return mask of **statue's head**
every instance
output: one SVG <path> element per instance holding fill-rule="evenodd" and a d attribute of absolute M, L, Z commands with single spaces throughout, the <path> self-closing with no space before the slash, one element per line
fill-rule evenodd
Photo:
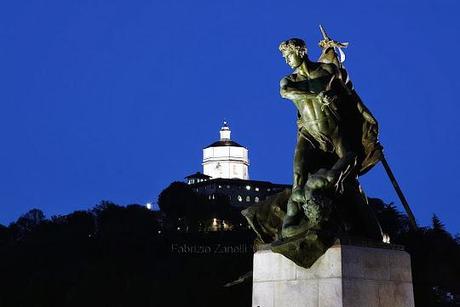
<path fill-rule="evenodd" d="M 279 45 L 279 49 L 285 59 L 287 64 L 292 68 L 296 68 L 300 66 L 307 54 L 307 50 L 305 42 L 301 39 L 293 38 L 288 40 L 284 41 Z"/>

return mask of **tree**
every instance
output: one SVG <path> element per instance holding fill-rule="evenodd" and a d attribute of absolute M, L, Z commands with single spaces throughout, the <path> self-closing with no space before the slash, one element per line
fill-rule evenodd
<path fill-rule="evenodd" d="M 397 241 L 402 235 L 406 233 L 410 230 L 409 223 L 407 216 L 400 212 L 393 203 L 385 204 L 381 199 L 375 198 L 369 198 L 369 203 L 375 213 L 384 233 L 389 235 L 392 242 L 395 240 Z"/>
<path fill-rule="evenodd" d="M 197 202 L 197 196 L 186 183 L 180 182 L 173 182 L 165 189 L 161 192 L 158 199 L 158 203 L 160 210 L 164 212 L 167 216 L 174 218 L 183 217 L 194 208 Z"/>
<path fill-rule="evenodd" d="M 137 204 L 133 204 L 123 207 L 107 201 L 103 201 L 92 211 L 95 216 L 97 231 L 100 236 L 107 237 L 112 237 L 116 238 L 120 236 L 128 237 L 133 236 L 141 237 L 139 236 L 151 235 L 159 229 L 159 224 L 157 218 L 153 212 L 145 207 Z"/>
<path fill-rule="evenodd" d="M 0 224 L 0 245 L 4 244 L 8 239 L 8 234 L 9 236 L 8 229 L 8 228 L 3 225 Z"/>
<path fill-rule="evenodd" d="M 26 213 L 21 216 L 18 220 L 10 225 L 10 229 L 11 229 L 15 238 L 20 239 L 25 235 L 29 233 L 38 226 L 45 221 L 45 216 L 43 212 L 39 209 L 33 209 L 30 210 Z"/>
<path fill-rule="evenodd" d="M 441 232 L 446 232 L 445 227 L 445 225 L 444 225 L 436 214 L 433 214 L 432 219 L 432 228 L 434 231 Z"/>

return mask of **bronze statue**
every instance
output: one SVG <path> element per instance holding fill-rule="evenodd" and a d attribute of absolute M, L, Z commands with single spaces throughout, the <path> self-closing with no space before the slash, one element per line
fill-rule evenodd
<path fill-rule="evenodd" d="M 271 243 L 272 250 L 283 254 L 300 265 L 308 268 L 331 245 L 336 238 L 346 235 L 366 238 L 381 242 L 383 234 L 379 224 L 368 204 L 365 196 L 358 182 L 358 176 L 365 173 L 383 158 L 382 149 L 378 141 L 378 125 L 376 120 L 357 95 L 343 65 L 344 55 L 341 49 L 346 47 L 349 43 L 340 43 L 330 39 L 321 26 L 323 38 L 318 45 L 323 49 L 318 62 L 309 60 L 306 44 L 302 39 L 294 38 L 282 42 L 279 48 L 288 65 L 294 70 L 280 81 L 280 93 L 282 97 L 293 102 L 297 110 L 297 141 L 294 157 L 292 190 L 284 193 L 282 197 L 278 197 L 242 212 L 256 232 L 260 243 Z M 268 216 L 272 212 L 277 212 Z"/>
<path fill-rule="evenodd" d="M 283 225 L 283 237 L 292 237 L 308 228 L 318 228 L 325 212 L 320 212 L 331 206 L 332 199 L 330 194 L 342 193 L 348 176 L 352 182 L 360 174 L 379 161 L 379 147 L 377 139 L 378 128 L 376 120 L 363 104 L 351 87 L 351 83 L 347 84 L 346 71 L 341 67 L 333 49 L 334 43 L 324 40 L 319 43 L 324 48 L 320 62 L 310 61 L 305 43 L 301 39 L 294 38 L 281 43 L 279 48 L 288 65 L 295 71 L 280 81 L 280 93 L 282 97 L 291 100 L 296 106 L 298 113 L 298 133 L 294 161 L 294 176 L 292 194 L 288 203 L 287 212 Z M 302 210 L 305 211 L 307 225 L 304 221 Z M 366 161 L 366 156 L 371 154 L 371 161 Z"/>

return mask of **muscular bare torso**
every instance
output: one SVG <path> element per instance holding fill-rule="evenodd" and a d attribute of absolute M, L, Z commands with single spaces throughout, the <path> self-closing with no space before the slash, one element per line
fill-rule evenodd
<path fill-rule="evenodd" d="M 293 101 L 300 115 L 299 121 L 299 125 L 304 128 L 313 135 L 319 134 L 331 137 L 335 133 L 337 126 L 337 119 L 329 103 L 328 99 L 333 97 L 324 97 L 324 92 L 328 91 L 331 81 L 336 77 L 334 69 L 329 64 L 311 63 L 310 70 L 308 76 L 302 75 L 297 71 L 281 80 L 281 93 L 283 97 Z"/>

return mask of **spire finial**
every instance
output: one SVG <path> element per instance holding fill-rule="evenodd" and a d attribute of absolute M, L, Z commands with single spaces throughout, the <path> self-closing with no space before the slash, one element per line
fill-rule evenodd
<path fill-rule="evenodd" d="M 229 126 L 228 127 L 228 123 L 224 118 L 223 125 L 220 130 L 220 139 L 223 140 L 230 140 L 230 136 L 231 132 Z"/>

